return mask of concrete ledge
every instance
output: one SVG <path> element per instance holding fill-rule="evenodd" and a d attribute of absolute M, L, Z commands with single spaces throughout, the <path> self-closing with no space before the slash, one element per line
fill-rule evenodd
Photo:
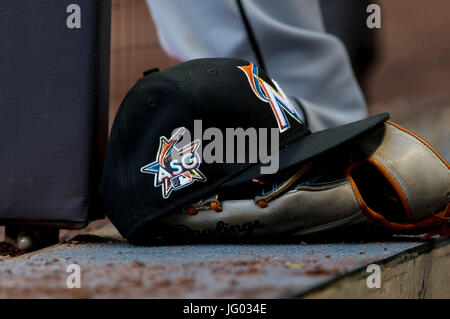
<path fill-rule="evenodd" d="M 437 245 L 427 252 L 423 253 L 417 252 L 413 252 L 402 254 L 393 260 L 380 264 L 381 268 L 381 287 L 369 289 L 366 284 L 367 278 L 370 274 L 366 270 L 362 270 L 355 274 L 347 276 L 331 283 L 321 288 L 317 289 L 303 296 L 305 298 L 410 298 L 450 298 L 450 274 L 448 270 L 450 269 L 450 242 L 448 240 Z"/>
<path fill-rule="evenodd" d="M 301 238 L 292 238 L 288 241 L 258 243 L 200 244 L 165 244 L 141 247 L 131 245 L 122 239 L 112 225 L 86 233 L 64 243 L 0 262 L 0 298 L 222 298 L 435 298 L 449 298 L 450 240 L 442 238 L 434 239 L 424 242 L 415 237 L 401 237 L 382 242 L 303 242 Z M 376 263 L 381 266 L 381 289 L 370 289 L 366 287 L 367 265 Z M 67 267 L 71 264 L 79 264 L 81 271 L 81 289 L 70 289 L 65 285 L 68 277 Z"/>

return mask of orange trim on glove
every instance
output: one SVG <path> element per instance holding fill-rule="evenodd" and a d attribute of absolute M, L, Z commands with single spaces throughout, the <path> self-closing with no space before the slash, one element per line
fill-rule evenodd
<path fill-rule="evenodd" d="M 383 215 L 375 211 L 369 207 L 363 198 L 351 174 L 351 171 L 365 163 L 379 163 L 374 165 L 387 179 L 396 192 L 400 199 L 407 215 L 408 220 L 408 210 L 409 212 L 409 220 L 411 220 L 411 211 L 405 195 L 398 184 L 385 168 L 382 168 L 387 171 L 385 172 L 380 171 L 379 162 L 372 158 L 369 158 L 361 162 L 350 165 L 346 170 L 345 174 L 348 180 L 349 180 L 362 210 L 369 218 L 381 223 L 385 227 L 397 230 L 410 230 L 430 227 L 434 224 L 442 222 L 442 219 L 445 219 L 450 211 L 449 209 L 450 205 L 447 205 L 447 208 L 422 220 L 417 222 L 401 223 L 388 221 Z M 390 175 L 385 175 L 386 173 Z"/>
<path fill-rule="evenodd" d="M 388 170 L 378 161 L 375 158 L 369 157 L 362 161 L 349 165 L 344 173 L 350 182 L 362 211 L 371 219 L 381 223 L 384 227 L 397 230 L 409 230 L 427 228 L 436 228 L 423 237 L 423 240 L 436 234 L 440 234 L 446 236 L 450 236 L 450 228 L 448 224 L 450 217 L 450 203 L 447 203 L 446 207 L 441 211 L 431 215 L 424 219 L 416 222 L 412 222 L 413 218 L 410 206 L 407 198 L 402 188 Z M 368 163 L 374 166 L 386 179 L 393 188 L 400 200 L 405 210 L 406 218 L 409 222 L 401 223 L 388 221 L 383 215 L 370 208 L 364 200 L 351 174 L 354 169 L 364 164 L 364 163 Z M 426 146 L 449 168 L 450 168 L 449 164 L 433 147 L 420 137 L 414 133 L 391 121 L 387 121 L 388 124 L 392 125 L 416 138 Z M 439 229 L 436 227 L 442 227 Z"/>
<path fill-rule="evenodd" d="M 431 145 L 419 136 L 417 135 L 413 132 L 407 129 L 396 123 L 390 122 L 392 121 L 387 121 L 387 123 L 392 125 L 405 132 L 411 135 L 417 139 L 430 149 L 450 170 L 450 166 L 449 164 Z"/>

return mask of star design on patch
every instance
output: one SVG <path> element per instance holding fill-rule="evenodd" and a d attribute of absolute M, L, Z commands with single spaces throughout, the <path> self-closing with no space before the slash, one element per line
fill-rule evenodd
<path fill-rule="evenodd" d="M 168 199 L 172 192 L 179 190 L 191 185 L 196 181 L 206 182 L 206 178 L 199 169 L 200 163 L 200 157 L 198 153 L 198 149 L 201 143 L 199 140 L 194 140 L 180 149 L 175 146 L 182 138 L 187 129 L 182 127 L 178 130 L 168 139 L 164 136 L 160 136 L 160 142 L 158 152 L 155 161 L 142 167 L 140 171 L 145 174 L 154 174 L 154 187 L 161 187 L 162 193 L 162 198 Z"/>

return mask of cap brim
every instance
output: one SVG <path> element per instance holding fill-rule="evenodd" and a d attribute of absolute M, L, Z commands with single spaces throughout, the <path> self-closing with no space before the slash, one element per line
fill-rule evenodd
<path fill-rule="evenodd" d="M 321 131 L 301 137 L 300 139 L 290 144 L 279 151 L 279 171 L 289 168 L 307 161 L 326 152 L 334 149 L 359 138 L 382 126 L 389 118 L 389 113 L 383 113 L 369 117 L 366 119 L 354 122 L 334 128 Z M 221 188 L 233 186 L 250 181 L 255 178 L 261 177 L 261 167 L 268 164 L 257 163 L 242 173 L 233 177 L 220 186 Z"/>

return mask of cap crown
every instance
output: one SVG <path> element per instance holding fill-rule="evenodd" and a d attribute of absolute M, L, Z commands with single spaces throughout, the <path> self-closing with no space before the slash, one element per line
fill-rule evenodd
<path fill-rule="evenodd" d="M 239 59 L 198 59 L 179 64 L 166 70 L 153 72 L 140 79 L 127 95 L 121 105 L 114 122 L 108 146 L 101 190 L 110 218 L 122 234 L 127 236 L 145 223 L 163 214 L 213 194 L 221 184 L 256 164 L 247 162 L 243 163 L 194 163 L 197 155 L 201 160 L 202 136 L 194 136 L 194 120 L 201 120 L 203 131 L 212 127 L 220 129 L 225 137 L 227 128 L 257 129 L 266 128 L 270 138 L 270 128 L 276 128 L 280 131 L 279 142 L 280 148 L 310 133 L 303 123 L 301 117 L 275 82 L 253 64 Z M 192 141 L 182 141 L 187 132 L 191 133 Z M 227 158 L 226 151 L 236 151 L 224 148 L 223 159 Z M 182 166 L 180 160 L 185 154 L 185 162 Z M 180 161 L 172 162 L 178 155 Z M 270 143 L 266 149 L 270 151 Z"/>

